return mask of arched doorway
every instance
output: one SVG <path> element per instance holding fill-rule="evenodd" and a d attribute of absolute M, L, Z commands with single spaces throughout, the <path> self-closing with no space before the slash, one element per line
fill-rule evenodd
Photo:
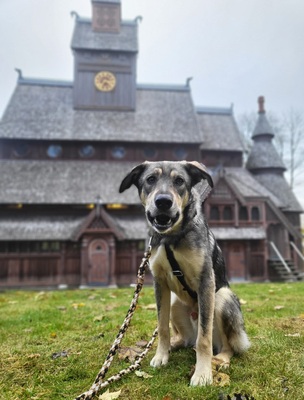
<path fill-rule="evenodd" d="M 94 239 L 89 245 L 89 263 L 88 284 L 109 284 L 109 248 L 108 244 L 105 240 L 99 239 Z"/>
<path fill-rule="evenodd" d="M 233 241 L 229 243 L 228 252 L 228 276 L 231 281 L 242 281 L 246 279 L 245 260 L 245 243 L 241 241 Z"/>

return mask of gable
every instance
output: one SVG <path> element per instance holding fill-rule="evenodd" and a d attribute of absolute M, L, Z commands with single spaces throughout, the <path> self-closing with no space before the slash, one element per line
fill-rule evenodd
<path fill-rule="evenodd" d="M 79 240 L 80 237 L 86 233 L 94 234 L 97 233 L 111 233 L 115 235 L 118 240 L 121 240 L 125 238 L 123 233 L 114 221 L 101 205 L 97 204 L 96 206 L 87 217 L 77 231 L 75 232 L 74 237 L 75 240 Z"/>

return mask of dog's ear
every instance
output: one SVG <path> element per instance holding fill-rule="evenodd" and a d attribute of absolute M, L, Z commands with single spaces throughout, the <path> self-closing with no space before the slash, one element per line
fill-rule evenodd
<path fill-rule="evenodd" d="M 213 188 L 213 181 L 211 176 L 204 164 L 200 163 L 196 161 L 191 161 L 193 162 L 183 162 L 185 163 L 185 167 L 192 180 L 192 185 L 194 186 L 195 185 L 203 179 L 206 179 L 210 187 Z"/>
<path fill-rule="evenodd" d="M 144 163 L 133 168 L 126 176 L 121 183 L 119 190 L 119 194 L 125 191 L 126 189 L 130 188 L 133 183 L 139 190 L 139 180 L 142 174 L 146 168 L 146 164 Z"/>

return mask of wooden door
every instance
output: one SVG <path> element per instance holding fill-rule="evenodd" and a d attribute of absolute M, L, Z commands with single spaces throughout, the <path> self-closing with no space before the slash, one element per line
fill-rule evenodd
<path fill-rule="evenodd" d="M 109 280 L 109 247 L 106 241 L 101 239 L 95 239 L 90 243 L 89 248 L 89 269 L 88 284 L 108 284 Z"/>
<path fill-rule="evenodd" d="M 228 275 L 230 280 L 245 280 L 246 278 L 245 263 L 245 243 L 241 242 L 233 242 L 229 244 L 228 267 Z"/>

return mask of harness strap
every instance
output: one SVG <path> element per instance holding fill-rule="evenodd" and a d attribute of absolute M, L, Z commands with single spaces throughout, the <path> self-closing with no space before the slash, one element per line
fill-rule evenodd
<path fill-rule="evenodd" d="M 174 276 L 176 276 L 179 281 L 183 287 L 183 290 L 187 291 L 187 292 L 190 296 L 192 298 L 197 301 L 197 293 L 190 288 L 187 283 L 184 277 L 184 275 L 176 259 L 175 258 L 173 253 L 169 245 L 165 244 L 166 255 L 172 269 L 172 272 Z"/>

